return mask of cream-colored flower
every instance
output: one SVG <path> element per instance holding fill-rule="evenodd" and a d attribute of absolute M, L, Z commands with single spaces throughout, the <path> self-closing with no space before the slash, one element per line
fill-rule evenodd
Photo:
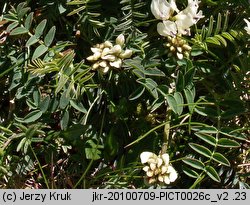
<path fill-rule="evenodd" d="M 124 59 L 126 58 L 130 58 L 131 57 L 133 53 L 132 50 L 127 49 L 118 56 Z"/>
<path fill-rule="evenodd" d="M 250 36 L 250 22 L 246 19 L 243 20 L 247 23 L 247 26 L 245 27 L 244 28 Z"/>
<path fill-rule="evenodd" d="M 119 46 L 123 46 L 125 42 L 125 38 L 123 34 L 120 34 L 116 39 L 116 44 L 121 45 Z"/>
<path fill-rule="evenodd" d="M 117 68 L 121 68 L 122 62 L 122 60 L 120 58 L 112 62 L 110 62 L 110 66 Z"/>
<path fill-rule="evenodd" d="M 169 174 L 169 178 L 170 182 L 173 182 L 177 179 L 178 175 L 175 169 L 170 165 L 168 168 L 167 174 L 168 172 Z"/>
<path fill-rule="evenodd" d="M 162 36 L 175 36 L 177 33 L 177 27 L 175 22 L 168 20 L 166 21 L 164 21 L 157 24 L 157 29 L 158 33 Z"/>
<path fill-rule="evenodd" d="M 176 5 L 175 0 L 170 0 L 169 2 L 166 0 L 152 0 L 151 5 L 151 11 L 153 15 L 154 15 L 156 19 L 165 20 L 169 19 L 173 14 L 175 10 L 177 12 L 179 11 Z"/>
<path fill-rule="evenodd" d="M 93 53 L 94 54 L 88 57 L 87 56 L 87 60 L 93 62 L 92 67 L 92 69 L 97 70 L 97 69 L 102 73 L 104 74 L 108 72 L 112 67 L 117 69 L 121 69 L 122 65 L 123 59 L 132 57 L 132 50 L 127 49 L 123 50 L 124 45 L 125 41 L 125 38 L 123 34 L 120 34 L 116 39 L 116 44 L 114 45 L 109 41 L 105 41 L 104 43 L 98 44 L 97 44 L 93 47 L 90 48 Z"/>
<path fill-rule="evenodd" d="M 158 22 L 157 29 L 158 33 L 163 36 L 167 36 L 186 35 L 190 35 L 190 27 L 197 23 L 199 19 L 205 17 L 202 15 L 202 11 L 198 11 L 198 9 L 200 1 L 196 0 L 188 0 L 188 4 L 186 8 L 184 10 L 180 11 L 178 9 L 174 0 L 169 2 L 165 0 L 152 0 L 151 5 L 151 10 L 156 19 L 160 19 L 164 21 L 159 23 Z M 174 17 L 173 15 L 174 11 L 178 12 L 177 13 Z"/>
<path fill-rule="evenodd" d="M 178 34 L 185 35 L 190 35 L 190 27 L 197 23 L 197 22 L 199 19 L 205 17 L 202 15 L 202 11 L 199 11 L 198 13 L 198 9 L 200 1 L 194 0 L 188 0 L 188 5 L 185 9 L 180 12 L 174 17 L 176 25 L 177 25 L 178 33 Z"/>
<path fill-rule="evenodd" d="M 149 162 L 147 161 L 151 158 L 157 158 L 157 155 L 153 154 L 155 153 L 149 152 L 142 152 L 140 155 L 141 163 L 144 163 L 142 164 Z"/>
<path fill-rule="evenodd" d="M 174 168 L 170 165 L 169 156 L 167 153 L 160 155 L 157 156 L 157 155 L 151 152 L 144 152 L 140 154 L 141 162 L 144 164 L 148 163 L 147 164 L 143 169 L 146 173 L 148 184 L 153 183 L 157 182 L 157 181 L 162 183 L 163 182 L 167 184 L 169 184 L 177 179 L 178 175 Z"/>

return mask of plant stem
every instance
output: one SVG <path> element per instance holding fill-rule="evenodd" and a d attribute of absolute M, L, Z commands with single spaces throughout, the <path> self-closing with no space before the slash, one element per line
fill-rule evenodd
<path fill-rule="evenodd" d="M 50 189 L 48 182 L 48 181 L 42 167 L 37 156 L 32 147 L 30 143 L 30 147 L 33 154 L 38 164 L 40 170 L 42 174 L 44 181 L 46 185 L 47 189 Z"/>

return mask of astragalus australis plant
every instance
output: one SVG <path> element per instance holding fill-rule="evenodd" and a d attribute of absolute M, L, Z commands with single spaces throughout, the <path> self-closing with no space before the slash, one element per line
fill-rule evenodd
<path fill-rule="evenodd" d="M 5 188 L 249 188 L 250 158 L 250 119 L 249 115 L 250 85 L 250 54 L 249 50 L 250 34 L 250 6 L 248 0 L 216 0 L 104 0 L 51 0 L 27 1 L 2 0 L 0 4 L 0 176 L 0 187 Z"/>

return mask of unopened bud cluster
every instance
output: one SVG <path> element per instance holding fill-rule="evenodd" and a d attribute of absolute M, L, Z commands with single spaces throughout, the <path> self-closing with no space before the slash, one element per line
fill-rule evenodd
<path fill-rule="evenodd" d="M 175 37 L 168 36 L 167 39 L 168 39 L 168 43 L 165 45 L 169 48 L 170 52 L 169 55 L 172 56 L 176 56 L 179 60 L 183 59 L 183 57 L 189 57 L 189 54 L 191 50 L 191 48 L 187 43 L 185 40 L 178 36 L 173 36 Z"/>
<path fill-rule="evenodd" d="M 130 58 L 132 55 L 132 50 L 127 49 L 123 50 L 123 47 L 125 42 L 125 38 L 123 34 L 120 34 L 116 39 L 116 44 L 114 45 L 109 41 L 105 41 L 104 43 L 98 44 L 91 48 L 92 53 L 94 54 L 90 56 L 86 60 L 93 62 L 92 66 L 93 70 L 98 70 L 102 72 L 102 73 L 106 73 L 108 72 L 110 68 L 121 69 L 123 59 Z"/>
<path fill-rule="evenodd" d="M 144 165 L 145 163 L 147 164 L 143 169 L 146 173 L 147 178 L 147 182 L 150 184 L 157 183 L 162 183 L 169 184 L 177 179 L 178 175 L 176 171 L 170 164 L 169 159 L 169 155 L 165 153 L 166 154 L 159 155 L 157 156 L 156 154 L 149 152 L 144 152 L 140 154 L 141 161 Z"/>

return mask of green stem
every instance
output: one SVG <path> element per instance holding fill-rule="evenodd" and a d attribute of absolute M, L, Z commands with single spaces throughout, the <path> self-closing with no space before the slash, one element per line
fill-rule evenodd
<path fill-rule="evenodd" d="M 37 156 L 32 147 L 30 143 L 30 147 L 33 154 L 38 164 L 40 170 L 42 174 L 44 181 L 46 185 L 47 189 L 50 189 L 48 182 L 48 181 L 42 167 Z"/>
<path fill-rule="evenodd" d="M 136 143 L 137 143 L 146 137 L 151 133 L 164 126 L 165 126 L 166 123 L 170 123 L 169 122 L 168 120 L 167 122 L 165 122 L 159 125 L 148 131 L 148 132 L 141 136 L 136 140 L 125 146 L 125 148 L 126 148 Z M 199 125 L 207 127 L 207 124 L 202 123 L 198 122 L 190 122 L 192 123 L 186 122 L 188 123 L 184 123 L 180 125 L 178 124 L 179 125 L 175 125 L 169 128 L 170 129 L 176 128 L 177 127 L 189 125 L 189 124 L 194 125 Z M 183 115 L 185 116 L 188 114 Z"/>
<path fill-rule="evenodd" d="M 78 181 L 73 188 L 74 189 L 78 186 L 85 177 L 92 165 L 94 160 L 92 159 L 88 165 L 88 166 L 85 171 L 82 175 L 80 179 Z"/>
<path fill-rule="evenodd" d="M 189 189 L 193 189 L 196 188 L 197 185 L 202 181 L 205 176 L 203 173 L 205 172 L 203 171 L 192 185 Z"/>

